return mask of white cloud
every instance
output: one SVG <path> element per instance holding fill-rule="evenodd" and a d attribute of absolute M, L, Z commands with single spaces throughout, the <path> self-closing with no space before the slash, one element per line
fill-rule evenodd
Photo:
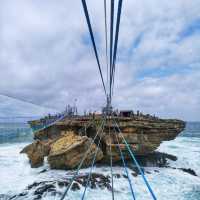
<path fill-rule="evenodd" d="M 0 92 L 22 98 L 41 104 L 61 109 L 68 103 L 72 103 L 74 99 L 78 97 L 78 104 L 81 109 L 99 109 L 104 103 L 103 92 L 92 47 L 85 42 L 88 32 L 80 1 L 60 1 L 18 0 L 1 0 L 0 15 Z M 190 120 L 198 120 L 200 116 L 199 111 L 200 95 L 200 84 L 198 84 L 200 69 L 200 43 L 200 33 L 196 32 L 181 38 L 181 33 L 189 28 L 191 24 L 200 19 L 200 0 L 176 0 L 172 1 L 148 0 L 140 1 L 132 0 L 124 1 L 121 24 L 119 43 L 119 62 L 116 67 L 116 80 L 114 104 L 118 107 L 139 109 L 145 112 L 155 113 L 163 117 L 178 117 Z M 105 72 L 105 59 L 103 7 L 103 1 L 88 0 L 88 5 L 98 42 L 101 60 Z M 160 71 L 165 74 L 160 75 Z"/>

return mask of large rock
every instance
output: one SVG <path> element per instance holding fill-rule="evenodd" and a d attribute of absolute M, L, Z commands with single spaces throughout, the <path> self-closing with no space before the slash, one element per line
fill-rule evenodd
<path fill-rule="evenodd" d="M 48 155 L 50 150 L 50 141 L 48 142 L 43 142 L 38 140 L 29 145 L 24 148 L 20 153 L 26 153 L 30 161 L 31 167 L 36 168 L 34 167 L 38 167 L 42 165 L 44 160 L 44 157 Z"/>
<path fill-rule="evenodd" d="M 72 169 L 78 166 L 86 152 L 87 152 L 86 160 L 85 161 L 83 165 L 83 166 L 87 166 L 92 164 L 92 160 L 97 149 L 97 147 L 94 143 L 89 149 L 92 139 L 85 136 L 79 136 L 75 134 L 72 132 L 67 132 L 69 133 L 65 134 L 59 139 L 54 143 L 51 145 L 51 149 L 48 157 L 48 161 L 50 165 L 51 168 L 56 169 Z M 102 149 L 98 149 L 96 160 L 97 161 L 101 160 L 103 158 L 103 154 L 101 150 Z"/>
<path fill-rule="evenodd" d="M 163 120 L 159 119 L 155 120 L 138 120 L 125 118 L 118 121 L 118 123 L 121 133 L 116 133 L 119 131 L 115 131 L 111 128 L 111 133 L 107 134 L 103 137 L 104 149 L 103 148 L 104 156 L 104 160 L 105 162 L 109 161 L 110 157 L 110 144 L 111 146 L 112 154 L 113 158 L 113 162 L 118 162 L 121 158 L 118 146 L 119 141 L 119 146 L 122 151 L 125 158 L 130 159 L 131 158 L 123 139 L 124 137 L 125 139 L 132 149 L 135 155 L 147 155 L 155 151 L 163 141 L 173 140 L 185 127 L 185 122 L 178 120 Z M 115 126 L 111 124 L 111 127 Z M 118 141 L 117 139 L 118 136 Z"/>
<path fill-rule="evenodd" d="M 99 133 L 102 137 L 99 151 L 97 155 L 97 160 L 106 161 L 110 162 L 110 145 L 112 150 L 113 162 L 118 161 L 121 159 L 116 136 L 118 136 L 120 149 L 121 149 L 126 159 L 130 159 L 130 156 L 124 143 L 123 136 L 134 152 L 134 154 L 139 156 L 148 155 L 156 150 L 163 141 L 173 140 L 178 134 L 184 130 L 185 122 L 178 120 L 159 119 L 159 118 L 144 116 L 122 117 L 118 116 L 118 117 L 109 118 L 104 125 L 104 131 Z M 51 126 L 35 133 L 33 138 L 39 140 L 44 143 L 40 143 L 32 144 L 32 150 L 29 150 L 28 155 L 33 166 L 37 166 L 41 164 L 44 158 L 47 154 L 42 154 L 42 144 L 52 141 L 48 148 L 48 161 L 51 167 L 55 169 L 71 169 L 77 167 L 80 161 L 96 134 L 102 121 L 102 116 L 91 117 L 89 116 L 80 116 L 72 118 L 67 118 L 59 122 L 57 122 Z M 94 144 L 88 153 L 86 161 L 83 166 L 90 165 L 96 149 L 96 145 Z M 122 134 L 116 133 L 118 129 L 115 122 L 116 120 Z M 98 137 L 95 142 L 98 143 Z M 38 151 L 40 155 L 36 155 Z M 86 135 L 84 136 L 78 136 L 80 135 Z"/>

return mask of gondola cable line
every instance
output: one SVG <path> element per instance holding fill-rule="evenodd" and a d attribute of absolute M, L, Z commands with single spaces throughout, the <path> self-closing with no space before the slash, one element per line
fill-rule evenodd
<path fill-rule="evenodd" d="M 106 91 L 105 86 L 103 79 L 103 76 L 101 72 L 101 68 L 99 62 L 98 56 L 96 48 L 96 44 L 95 44 L 93 32 L 91 26 L 88 12 L 86 2 L 85 0 L 82 0 L 83 7 L 85 15 L 89 30 L 96 58 L 104 89 L 106 95 L 109 96 L 109 105 L 111 105 L 111 102 L 113 93 L 113 89 L 115 72 L 115 66 L 117 51 L 118 42 L 119 30 L 121 14 L 122 2 L 122 0 L 118 0 L 118 5 L 117 20 L 116 25 L 115 40 L 114 47 L 114 56 L 113 53 L 113 36 L 114 6 L 114 0 L 111 0 L 111 10 L 110 37 L 110 82 L 109 95 Z M 149 184 L 136 159 L 135 158 L 133 153 L 129 145 L 126 141 L 124 137 L 123 138 L 123 139 L 128 149 L 129 154 L 130 154 L 139 170 L 143 178 L 145 183 L 151 194 L 153 199 L 156 200 L 155 194 L 154 193 Z M 128 172 L 125 161 L 123 155 L 123 154 L 120 148 L 119 142 L 118 140 L 118 145 L 120 152 L 121 158 L 123 162 L 125 171 L 126 171 L 128 177 Z M 128 178 L 128 179 L 133 199 L 135 200 L 135 195 L 132 186 L 130 178 Z M 62 200 L 64 199 L 66 194 L 70 187 L 68 187 L 61 199 Z M 117 129 L 118 129 L 119 133 L 123 136 L 116 121 L 115 121 Z M 104 12 L 106 12 L 105 5 L 104 3 Z M 110 117 L 107 112 L 106 117 Z M 114 195 L 113 189 L 113 184 L 112 186 L 112 191 Z M 82 196 L 82 200 L 84 199 L 84 196 Z M 112 197 L 114 200 L 114 196 L 113 194 Z M 109 123 L 109 127 L 110 129 L 110 125 Z M 114 135 L 117 136 L 118 139 L 118 135 Z"/>
<path fill-rule="evenodd" d="M 114 35 L 114 16 L 115 0 L 111 0 L 111 5 L 110 28 L 110 55 L 108 56 L 108 49 L 107 16 L 107 11 L 106 0 L 104 0 L 105 24 L 105 29 L 106 51 L 107 78 L 107 82 L 109 82 L 109 89 L 107 84 L 107 89 L 105 84 L 101 66 L 97 49 L 91 24 L 86 2 L 85 0 L 82 0 L 82 3 L 89 31 L 90 36 L 98 67 L 98 69 L 106 98 L 109 97 L 109 104 L 111 107 L 113 92 L 114 94 L 115 73 L 116 63 L 118 44 L 120 23 L 122 7 L 122 0 L 118 0 L 117 18 L 116 22 L 115 35 Z M 118 124 L 114 118 L 113 119 L 115 124 L 118 131 L 119 132 L 114 134 L 117 139 L 117 145 L 119 149 L 121 158 L 124 166 L 125 171 L 127 175 L 132 195 L 133 199 L 135 200 L 135 196 L 130 178 L 128 172 L 128 171 L 123 153 L 120 148 L 118 136 L 121 136 L 126 147 L 130 155 L 138 169 L 153 199 L 156 200 L 156 197 L 147 179 L 135 157 L 134 153 L 131 147 L 126 140 L 122 133 Z M 71 186 L 78 175 L 81 168 L 87 156 L 87 154 L 93 144 L 95 144 L 95 140 L 98 136 L 101 130 L 101 136 L 102 138 L 105 123 L 109 123 L 109 136 L 111 140 L 110 127 L 110 122 L 106 121 L 107 118 L 111 119 L 113 117 L 107 114 L 102 119 L 101 124 L 87 151 L 85 153 L 76 170 L 74 175 L 71 179 L 66 189 L 61 198 L 63 200 L 67 194 Z M 101 140 L 99 137 L 99 141 L 97 146 L 97 150 L 92 160 L 92 165 L 90 166 L 90 170 L 87 182 L 82 198 L 82 200 L 84 199 L 85 195 L 95 162 L 95 160 L 99 147 Z M 110 139 L 110 162 L 112 181 L 112 199 L 114 200 L 113 174 L 112 150 L 111 143 Z M 36 131 L 40 131 L 53 125 L 62 120 L 66 118 L 66 114 L 64 114 L 56 120 L 40 129 Z M 110 57 L 110 61 L 108 65 L 108 57 Z M 39 106 L 31 102 L 27 102 L 37 106 Z M 114 128 L 116 133 L 115 126 Z M 110 69 L 107 68 L 110 67 Z M 109 76 L 109 81 L 108 79 Z"/>
<path fill-rule="evenodd" d="M 97 63 L 102 82 L 105 95 L 107 96 L 107 93 L 105 84 L 103 76 L 101 67 L 99 59 L 99 56 L 97 50 L 95 41 L 93 32 L 91 24 L 89 15 L 87 5 L 85 0 L 82 0 L 82 3 L 84 11 L 85 16 L 89 31 L 91 40 L 92 42 L 93 47 Z"/>
<path fill-rule="evenodd" d="M 124 143 L 126 146 L 130 156 L 131 156 L 132 159 L 134 163 L 138 169 L 142 177 L 144 182 L 148 189 L 151 195 L 153 200 L 157 200 L 156 195 L 155 195 L 153 190 L 150 185 L 145 175 L 138 162 L 133 152 L 133 151 L 123 135 L 121 130 L 120 129 L 118 124 L 114 118 L 114 122 L 118 131 L 118 135 L 119 133 L 122 138 L 124 142 Z"/>
<path fill-rule="evenodd" d="M 133 199 L 134 200 L 136 200 L 135 194 L 134 192 L 132 183 L 130 177 L 127 167 L 127 165 L 122 151 L 120 147 L 118 135 L 116 132 L 115 127 L 114 129 L 115 133 L 115 137 L 117 140 L 117 146 L 119 150 L 121 158 L 124 168 L 128 181 L 130 188 Z"/>
<path fill-rule="evenodd" d="M 112 196 L 112 200 L 114 200 L 114 184 L 113 175 L 114 177 L 113 172 L 113 162 L 112 153 L 111 138 L 111 130 L 109 129 L 111 129 L 110 125 L 111 121 L 110 118 L 108 122 L 109 124 L 108 130 L 109 128 L 108 132 L 109 130 L 109 141 L 110 139 L 109 143 L 109 147 L 110 159 L 110 163 L 111 177 L 111 186 Z"/>

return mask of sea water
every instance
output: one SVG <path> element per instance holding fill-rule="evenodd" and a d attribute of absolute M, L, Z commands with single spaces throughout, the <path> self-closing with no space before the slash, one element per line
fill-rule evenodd
<path fill-rule="evenodd" d="M 169 166 L 173 168 L 156 168 L 151 167 L 144 169 L 150 173 L 146 174 L 148 180 L 157 198 L 161 200 L 200 200 L 200 123 L 196 122 L 197 123 L 188 123 L 185 131 L 178 136 L 175 140 L 171 141 L 163 142 L 158 149 L 158 151 L 174 155 L 178 157 L 177 161 L 169 161 Z M 19 124 L 1 123 L 0 126 L 0 200 L 7 200 L 10 196 L 21 193 L 26 187 L 36 181 L 55 180 L 66 176 L 67 172 L 60 170 L 50 170 L 47 161 L 43 166 L 36 169 L 31 168 L 26 155 L 21 154 L 19 153 L 23 147 L 32 142 L 32 134 L 27 124 Z M 128 180 L 122 176 L 122 178 L 114 178 L 114 187 L 115 199 L 124 200 L 132 199 Z M 143 181 L 141 176 L 134 177 L 130 175 L 134 191 L 136 194 L 136 199 L 145 200 L 152 199 Z M 111 192 L 106 189 L 88 189 L 86 195 L 85 199 L 94 200 L 105 200 L 112 199 Z M 80 188 L 82 189 L 76 192 L 70 191 L 66 199 L 75 200 L 81 198 L 84 188 Z M 110 167 L 96 167 L 93 172 L 101 173 L 106 175 L 110 175 Z M 174 168 L 190 168 L 194 170 L 198 176 L 191 175 L 178 169 L 171 169 Z M 125 174 L 123 167 L 114 167 L 113 172 L 121 174 Z M 59 199 L 60 195 L 56 196 L 47 195 L 41 199 Z M 30 194 L 28 197 L 20 197 L 17 199 L 34 199 L 34 196 Z M 90 169 L 85 169 L 80 172 L 85 172 Z M 44 173 L 41 173 L 44 169 L 48 170 Z M 65 189 L 60 189 L 61 194 Z"/>

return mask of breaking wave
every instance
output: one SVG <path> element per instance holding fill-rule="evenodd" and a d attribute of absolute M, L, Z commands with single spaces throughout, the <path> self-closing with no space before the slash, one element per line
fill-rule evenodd
<path fill-rule="evenodd" d="M 178 157 L 177 161 L 168 161 L 171 168 L 162 168 L 148 167 L 144 169 L 149 172 L 146 175 L 158 199 L 165 200 L 200 200 L 200 123 L 188 123 L 186 130 L 178 137 L 175 140 L 162 143 L 158 150 Z M 1 179 L 0 184 L 0 200 L 8 200 L 10 196 L 24 192 L 28 185 L 35 183 L 33 182 L 48 181 L 52 181 L 62 179 L 67 176 L 68 172 L 60 170 L 49 170 L 49 167 L 46 161 L 44 166 L 34 169 L 30 168 L 27 156 L 19 154 L 22 148 L 32 141 L 32 134 L 27 124 L 15 125 L 15 128 L 8 128 L 5 124 L 0 126 L 0 175 Z M 114 172 L 122 175 L 121 178 L 114 178 L 115 199 L 126 200 L 130 199 L 131 195 L 127 179 L 123 177 L 124 169 L 120 167 L 114 167 Z M 146 200 L 152 199 L 146 189 L 140 176 L 135 177 L 131 177 L 137 199 Z M 100 199 L 103 200 L 111 199 L 111 194 L 110 190 L 97 188 L 95 189 L 88 189 L 87 195 L 87 199 L 94 200 Z M 75 192 L 71 191 L 66 199 L 75 200 L 80 198 L 84 188 L 81 187 L 81 190 Z M 105 176 L 110 175 L 110 167 L 96 167 L 93 172 L 104 174 Z M 173 169 L 173 167 L 191 168 L 196 172 L 197 177 L 177 169 Z M 50 199 L 59 200 L 59 194 L 54 196 L 49 193 L 41 199 Z M 19 197 L 16 200 L 21 200 L 25 199 L 32 200 L 34 199 L 33 191 L 30 192 L 27 198 Z M 57 188 L 58 192 L 63 192 L 65 188 Z M 80 172 L 85 173 L 89 169 L 85 169 Z"/>

